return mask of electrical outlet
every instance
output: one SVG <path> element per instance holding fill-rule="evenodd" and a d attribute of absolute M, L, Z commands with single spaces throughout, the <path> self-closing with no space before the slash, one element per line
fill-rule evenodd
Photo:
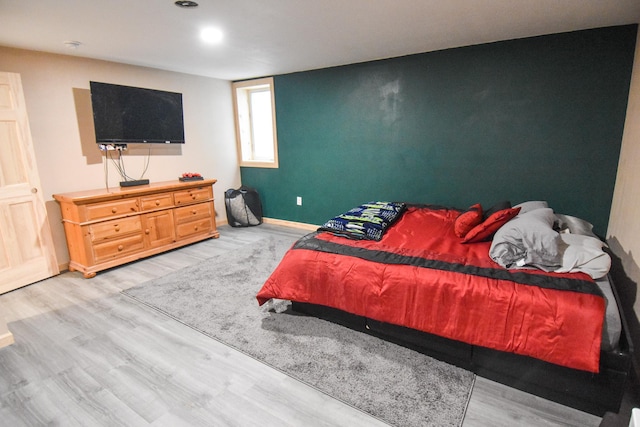
<path fill-rule="evenodd" d="M 302 198 L 301 196 L 297 196 L 296 201 L 296 203 L 298 206 L 302 206 Z"/>

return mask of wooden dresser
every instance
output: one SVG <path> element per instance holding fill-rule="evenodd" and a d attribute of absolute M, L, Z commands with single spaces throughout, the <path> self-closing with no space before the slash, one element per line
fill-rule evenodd
<path fill-rule="evenodd" d="M 82 271 L 86 278 L 94 277 L 96 272 L 209 238 L 220 237 L 216 227 L 212 186 L 216 179 L 181 182 L 179 180 L 132 187 L 101 189 L 52 195 L 60 204 L 70 258 L 69 271 Z"/>

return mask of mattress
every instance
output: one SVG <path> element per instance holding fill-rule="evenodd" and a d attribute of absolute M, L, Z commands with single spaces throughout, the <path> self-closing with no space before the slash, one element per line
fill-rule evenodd
<path fill-rule="evenodd" d="M 602 332 L 602 351 L 610 351 L 618 349 L 622 328 L 622 323 L 620 313 L 612 289 L 608 275 L 595 281 L 596 283 L 601 290 L 606 300 L 606 304 L 604 324 Z"/>

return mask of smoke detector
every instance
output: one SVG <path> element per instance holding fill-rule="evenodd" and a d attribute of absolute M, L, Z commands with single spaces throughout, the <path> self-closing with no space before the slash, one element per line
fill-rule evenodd
<path fill-rule="evenodd" d="M 69 49 L 73 49 L 74 50 L 79 48 L 82 44 L 81 42 L 77 41 L 66 41 L 62 43 Z"/>

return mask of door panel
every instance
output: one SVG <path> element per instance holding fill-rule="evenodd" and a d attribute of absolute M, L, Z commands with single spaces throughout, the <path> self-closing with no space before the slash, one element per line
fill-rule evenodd
<path fill-rule="evenodd" d="M 10 121 L 2 121 L 0 124 L 0 185 L 5 186 L 14 184 L 18 184 L 26 182 L 26 177 L 24 173 L 23 157 L 20 152 L 18 147 L 15 146 L 15 142 L 19 140 L 18 131 L 16 126 L 16 122 Z"/>
<path fill-rule="evenodd" d="M 37 170 L 20 77 L 18 74 L 0 72 L 0 294 L 54 275 L 59 272 Z"/>
<path fill-rule="evenodd" d="M 144 232 L 148 247 L 158 247 L 170 244 L 176 241 L 176 235 L 174 225 L 173 214 L 172 210 L 161 211 L 161 212 L 146 214 L 144 216 Z"/>

